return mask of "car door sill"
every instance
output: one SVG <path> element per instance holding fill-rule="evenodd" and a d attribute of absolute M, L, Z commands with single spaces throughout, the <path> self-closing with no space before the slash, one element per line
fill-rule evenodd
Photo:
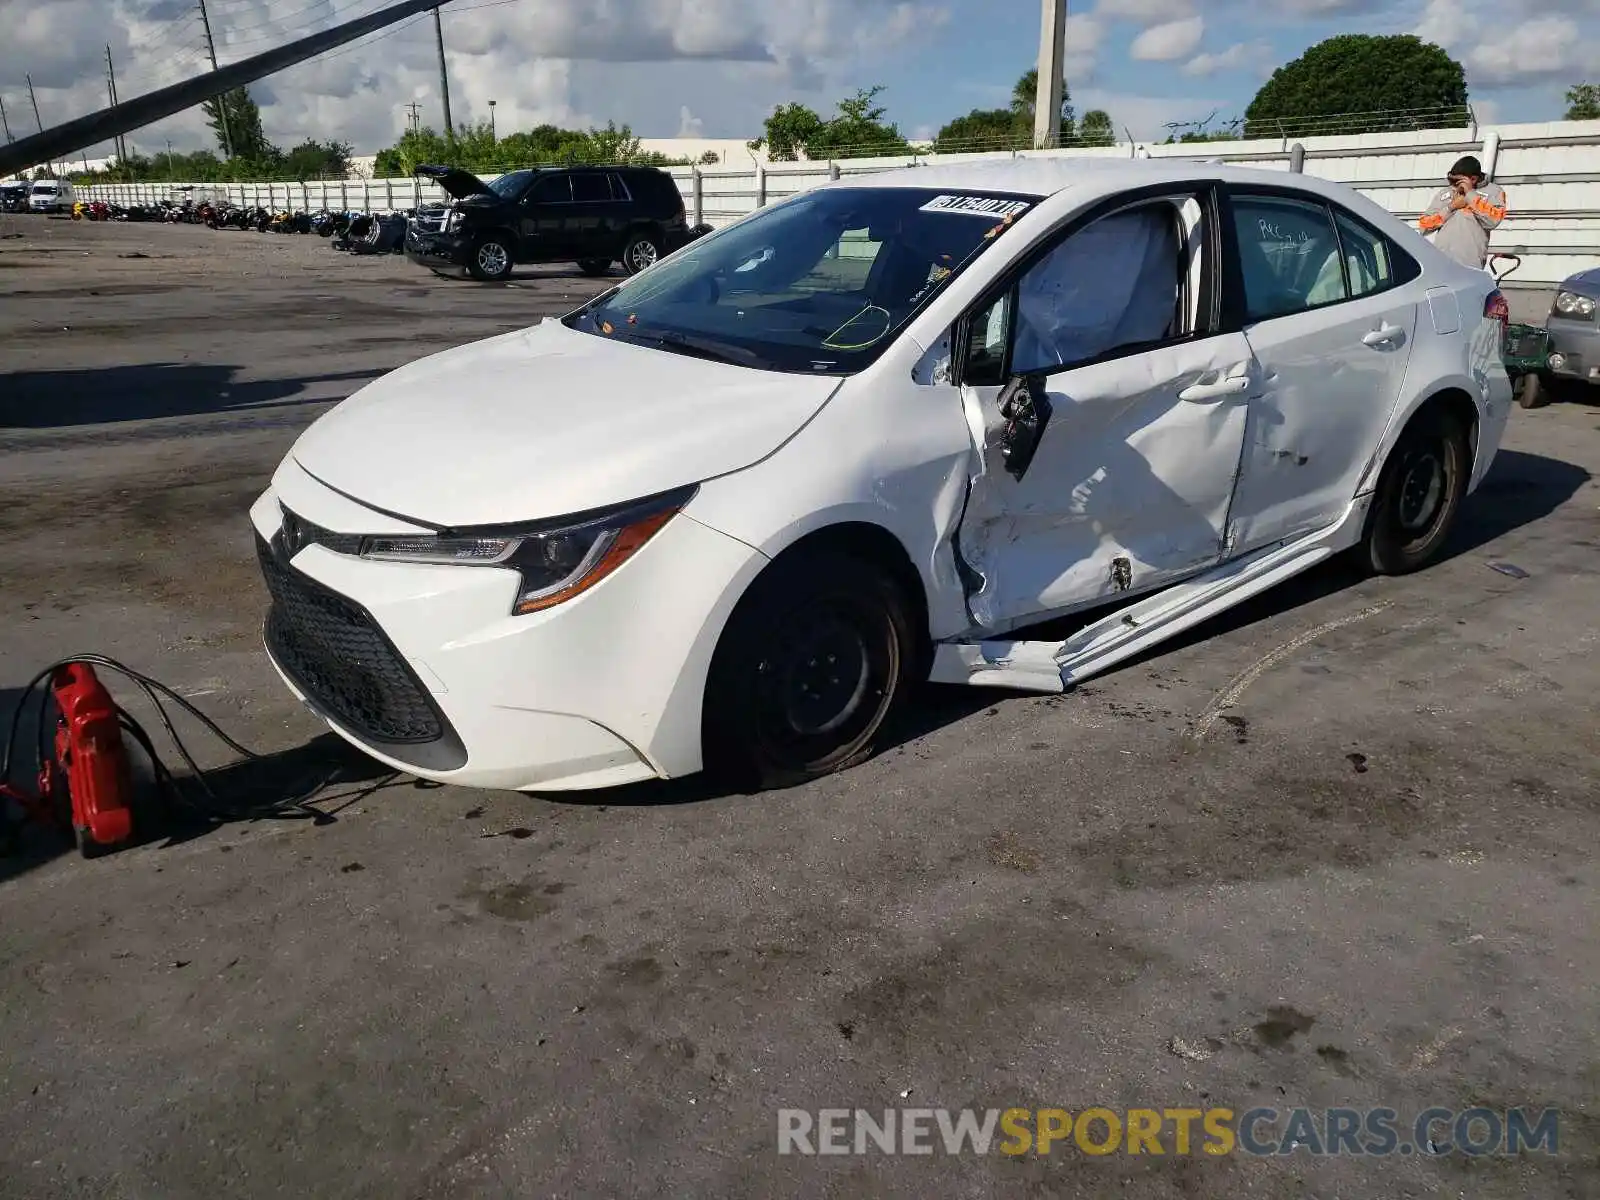
<path fill-rule="evenodd" d="M 1108 614 L 1061 641 L 998 639 L 942 642 L 936 646 L 929 682 L 995 687 L 1042 693 L 1059 693 L 1313 567 L 1353 544 L 1364 524 L 1371 495 L 1358 498 L 1335 525 L 1286 541 L 1269 545 Z"/>

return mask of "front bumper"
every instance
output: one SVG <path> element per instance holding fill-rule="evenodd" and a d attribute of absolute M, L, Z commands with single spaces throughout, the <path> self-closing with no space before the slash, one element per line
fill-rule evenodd
<path fill-rule="evenodd" d="M 404 251 L 409 260 L 431 268 L 449 267 L 464 268 L 470 260 L 471 240 L 462 234 L 424 231 L 409 228 L 404 243 Z"/>
<path fill-rule="evenodd" d="M 1549 349 L 1552 359 L 1549 369 L 1552 376 L 1559 379 L 1580 380 L 1600 386 L 1600 326 L 1594 317 L 1586 321 L 1567 319 L 1553 315 L 1547 320 L 1546 327 L 1550 335 Z"/>
<path fill-rule="evenodd" d="M 563 605 L 525 617 L 509 616 L 518 579 L 501 569 L 372 561 L 312 543 L 288 558 L 275 545 L 282 526 L 282 505 L 326 529 L 349 533 L 407 533 L 408 528 L 328 491 L 289 461 L 250 511 L 275 601 L 264 632 L 269 658 L 293 693 L 335 732 L 384 763 L 416 776 L 465 786 L 529 791 L 584 789 L 690 774 L 702 767 L 700 729 L 704 684 L 715 642 L 738 596 L 766 560 L 758 552 L 680 513 L 616 573 Z M 310 609 L 298 617 L 300 650 L 279 629 L 286 603 Z"/>

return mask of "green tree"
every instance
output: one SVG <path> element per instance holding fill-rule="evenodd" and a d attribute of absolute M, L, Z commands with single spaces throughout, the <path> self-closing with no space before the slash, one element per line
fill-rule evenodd
<path fill-rule="evenodd" d="M 1565 93 L 1569 106 L 1566 114 L 1566 120 L 1593 120 L 1600 119 L 1600 84 L 1584 82 L 1574 86 Z"/>
<path fill-rule="evenodd" d="M 1411 35 L 1343 34 L 1325 40 L 1275 71 L 1246 109 L 1245 137 L 1308 136 L 1324 133 L 1354 134 L 1387 130 L 1447 127 L 1468 122 L 1467 91 L 1463 67 L 1440 47 Z"/>
<path fill-rule="evenodd" d="M 340 179 L 346 177 L 349 169 L 352 149 L 349 144 L 331 140 L 325 144 L 309 139 L 287 151 L 283 158 L 281 173 L 294 180 L 320 179 Z"/>
<path fill-rule="evenodd" d="M 1027 144 L 1032 134 L 1021 134 L 1021 125 L 1015 112 L 1009 108 L 988 110 L 976 109 L 949 122 L 939 129 L 934 141 L 933 153 L 984 152 L 1009 150 Z"/>
<path fill-rule="evenodd" d="M 1011 111 L 1017 115 L 1031 142 L 1037 106 L 1038 72 L 1036 67 L 1024 73 L 1014 85 L 1011 101 Z M 1074 138 L 1076 123 L 1069 85 L 1063 80 L 1061 109 L 1060 114 L 1061 139 L 1064 144 Z"/>
<path fill-rule="evenodd" d="M 203 102 L 201 106 L 216 138 L 218 146 L 226 155 L 230 138 L 233 157 L 253 161 L 270 161 L 278 153 L 264 135 L 259 108 L 244 86 L 224 93 L 220 96 Z M 226 118 L 226 138 L 224 134 L 223 114 Z"/>
<path fill-rule="evenodd" d="M 777 107 L 765 120 L 764 136 L 748 142 L 749 149 L 760 150 L 766 146 L 769 159 L 776 161 L 797 161 L 805 154 L 806 150 L 821 134 L 825 123 L 815 111 L 797 101 Z"/>
<path fill-rule="evenodd" d="M 895 125 L 884 121 L 886 110 L 874 100 L 885 89 L 876 85 L 838 103 L 836 115 L 825 121 L 813 110 L 796 102 L 778 107 L 766 120 L 764 136 L 747 143 L 752 150 L 768 149 L 768 157 L 774 161 L 796 161 L 802 157 L 814 160 L 907 155 L 913 151 Z"/>
<path fill-rule="evenodd" d="M 1104 110 L 1095 109 L 1085 114 L 1078 128 L 1078 142 L 1086 146 L 1111 146 L 1116 144 L 1116 137 L 1111 116 Z"/>

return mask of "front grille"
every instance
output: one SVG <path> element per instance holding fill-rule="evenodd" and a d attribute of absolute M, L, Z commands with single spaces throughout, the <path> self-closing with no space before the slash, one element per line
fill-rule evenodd
<path fill-rule="evenodd" d="M 1505 353 L 1507 357 L 1525 358 L 1542 355 L 1548 342 L 1548 332 L 1539 328 L 1526 328 L 1512 331 L 1507 340 Z"/>
<path fill-rule="evenodd" d="M 265 541 L 257 537 L 258 556 L 271 599 L 265 630 L 267 646 L 281 667 L 316 704 L 358 736 L 385 743 L 419 743 L 436 741 L 447 734 L 443 720 L 420 682 L 363 607 L 323 587 L 279 559 Z"/>

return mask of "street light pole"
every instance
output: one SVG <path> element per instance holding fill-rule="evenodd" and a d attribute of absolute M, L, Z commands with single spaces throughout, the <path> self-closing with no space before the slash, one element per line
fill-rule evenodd
<path fill-rule="evenodd" d="M 488 103 L 490 109 L 491 131 L 491 142 L 497 144 L 497 139 L 495 121 L 495 112 L 496 100 L 490 99 Z"/>

